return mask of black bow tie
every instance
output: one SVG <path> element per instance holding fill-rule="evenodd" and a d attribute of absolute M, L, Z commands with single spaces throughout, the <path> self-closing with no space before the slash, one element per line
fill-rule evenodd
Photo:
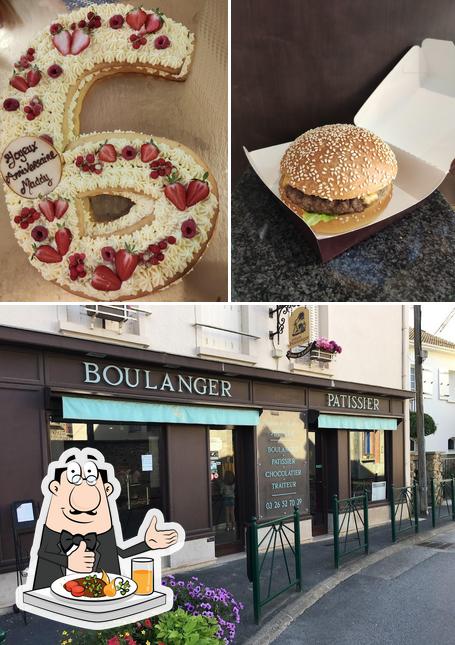
<path fill-rule="evenodd" d="M 93 551 L 95 548 L 97 541 L 97 535 L 95 532 L 89 533 L 84 536 L 79 534 L 73 535 L 69 532 L 65 530 L 63 530 L 60 535 L 60 543 L 62 548 L 65 553 L 69 551 L 73 545 L 79 546 L 79 545 L 82 540 L 86 542 L 87 549 Z"/>

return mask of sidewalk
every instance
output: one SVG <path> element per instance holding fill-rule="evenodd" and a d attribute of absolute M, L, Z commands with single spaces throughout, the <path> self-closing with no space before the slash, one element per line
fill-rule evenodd
<path fill-rule="evenodd" d="M 261 636 L 284 621 L 288 623 L 299 614 L 290 616 L 291 604 L 296 603 L 305 609 L 340 582 L 374 561 L 381 559 L 382 555 L 399 548 L 399 543 L 408 542 L 416 537 L 413 531 L 406 532 L 398 541 L 396 545 L 392 545 L 390 523 L 370 529 L 370 556 L 355 555 L 342 561 L 339 571 L 334 568 L 333 559 L 333 538 L 325 536 L 301 546 L 303 583 L 301 595 L 289 590 L 264 608 L 261 626 L 255 626 L 253 612 L 252 586 L 247 577 L 245 555 L 216 565 L 173 574 L 185 580 L 195 575 L 210 586 L 226 587 L 237 599 L 244 603 L 245 607 L 241 614 L 241 623 L 238 630 L 236 644 L 249 642 L 262 643 L 269 641 L 260 640 Z M 52 645 L 60 643 L 59 635 L 66 626 L 28 614 L 28 624 L 24 625 L 22 614 L 9 614 L 0 618 L 0 627 L 7 632 L 7 645 L 19 643 L 24 645 L 33 644 Z M 272 581 L 272 591 L 285 583 L 287 579 L 283 557 L 276 556 Z M 431 516 L 419 522 L 419 536 L 428 536 L 432 531 Z M 454 521 L 442 520 L 434 531 L 447 530 L 455 526 Z"/>

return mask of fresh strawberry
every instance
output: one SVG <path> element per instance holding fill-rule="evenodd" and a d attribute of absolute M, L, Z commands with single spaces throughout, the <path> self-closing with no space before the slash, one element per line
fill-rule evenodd
<path fill-rule="evenodd" d="M 173 172 L 168 178 L 168 183 L 165 187 L 164 191 L 167 198 L 175 205 L 178 210 L 182 211 L 186 210 L 186 190 L 184 185 L 178 181 L 178 176 L 177 172 Z"/>
<path fill-rule="evenodd" d="M 108 162 L 115 162 L 117 158 L 117 153 L 114 145 L 110 144 L 104 144 L 99 151 L 98 156 L 101 161 Z"/>
<path fill-rule="evenodd" d="M 156 145 L 152 142 L 141 145 L 141 160 L 144 162 L 148 162 L 152 161 L 157 158 L 159 154 L 159 150 Z"/>
<path fill-rule="evenodd" d="M 72 55 L 77 55 L 87 48 L 90 43 L 90 36 L 81 29 L 77 29 L 72 33 L 71 44 L 71 48 L 70 50 Z"/>
<path fill-rule="evenodd" d="M 27 76 L 26 77 L 29 87 L 33 87 L 37 85 L 40 81 L 42 76 L 40 70 L 35 66 L 27 72 Z"/>
<path fill-rule="evenodd" d="M 126 17 L 126 21 L 130 27 L 136 31 L 139 31 L 144 24 L 147 18 L 147 13 L 141 9 L 143 8 L 137 8 L 127 13 Z"/>
<path fill-rule="evenodd" d="M 28 90 L 29 85 L 26 79 L 18 75 L 14 75 L 10 80 L 10 85 L 16 89 L 22 92 L 26 92 L 27 88 Z"/>
<path fill-rule="evenodd" d="M 73 236 L 71 232 L 68 228 L 64 227 L 65 228 L 59 228 L 55 234 L 55 240 L 57 247 L 57 249 L 61 256 L 64 256 L 68 252 Z"/>
<path fill-rule="evenodd" d="M 134 254 L 134 250 L 127 245 L 125 249 L 122 249 L 116 252 L 115 257 L 115 264 L 118 276 L 123 281 L 128 280 L 134 272 L 137 266 L 139 260 L 138 255 Z"/>
<path fill-rule="evenodd" d="M 55 218 L 59 219 L 64 215 L 68 208 L 68 201 L 67 201 L 63 199 L 59 199 L 55 201 L 54 202 Z"/>
<path fill-rule="evenodd" d="M 71 34 L 66 30 L 62 30 L 57 33 L 52 37 L 52 41 L 57 50 L 64 56 L 69 55 L 71 50 Z"/>
<path fill-rule="evenodd" d="M 62 261 L 62 256 L 52 246 L 48 245 L 42 245 L 38 247 L 35 245 L 33 245 L 34 251 L 33 257 L 37 258 L 40 261 L 46 263 L 58 263 Z"/>
<path fill-rule="evenodd" d="M 146 33 L 154 33 L 159 30 L 162 26 L 164 21 L 162 12 L 158 9 L 150 14 L 148 14 L 145 22 L 145 29 Z"/>
<path fill-rule="evenodd" d="M 115 291 L 121 288 L 121 281 L 117 275 L 109 268 L 104 265 L 100 265 L 95 269 L 91 283 L 92 287 L 98 290 L 103 291 Z"/>
<path fill-rule="evenodd" d="M 43 200 L 39 202 L 39 209 L 49 222 L 52 222 L 55 218 L 55 206 L 53 201 L 48 199 L 49 200 Z"/>
<path fill-rule="evenodd" d="M 207 181 L 208 176 L 208 172 L 206 172 L 203 177 L 202 180 L 198 179 L 193 179 L 188 185 L 186 191 L 186 206 L 189 207 L 194 205 L 204 200 L 209 196 L 210 190 Z"/>

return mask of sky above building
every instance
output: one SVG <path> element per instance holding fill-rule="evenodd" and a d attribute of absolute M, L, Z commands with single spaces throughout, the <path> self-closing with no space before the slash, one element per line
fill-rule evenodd
<path fill-rule="evenodd" d="M 455 303 L 430 303 L 426 304 L 422 304 L 422 329 L 435 335 L 440 325 L 452 314 L 452 316 L 442 331 L 438 332 L 437 335 L 450 341 L 455 342 Z M 411 305 L 410 320 L 410 324 L 412 324 L 413 318 L 413 308 Z"/>

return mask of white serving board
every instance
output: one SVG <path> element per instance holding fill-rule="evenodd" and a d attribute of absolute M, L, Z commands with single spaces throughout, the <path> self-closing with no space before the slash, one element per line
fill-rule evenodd
<path fill-rule="evenodd" d="M 391 146 L 397 156 L 398 170 L 391 201 L 375 222 L 381 222 L 412 207 L 430 195 L 442 182 L 446 176 L 455 153 L 455 47 L 453 42 L 426 38 L 421 45 L 412 47 L 370 96 L 354 118 L 354 123 L 375 132 Z M 252 151 L 244 150 L 251 165 L 263 182 L 279 199 L 280 161 L 290 142 Z M 317 240 L 334 238 L 340 235 L 319 235 L 310 229 Z M 357 231 L 372 224 L 359 225 Z"/>
<path fill-rule="evenodd" d="M 102 622 L 105 628 L 116 627 L 130 622 L 134 622 L 143 618 L 145 612 L 153 610 L 154 614 L 160 613 L 158 608 L 163 607 L 162 611 L 166 611 L 166 593 L 156 592 L 148 596 L 133 595 L 113 600 L 109 603 L 81 603 L 76 599 L 72 600 L 60 597 L 51 592 L 50 588 L 41 589 L 25 592 L 23 598 L 25 609 L 28 605 L 44 610 L 39 614 L 54 620 L 58 616 L 62 623 L 67 622 L 72 625 L 92 629 L 99 629 Z"/>

